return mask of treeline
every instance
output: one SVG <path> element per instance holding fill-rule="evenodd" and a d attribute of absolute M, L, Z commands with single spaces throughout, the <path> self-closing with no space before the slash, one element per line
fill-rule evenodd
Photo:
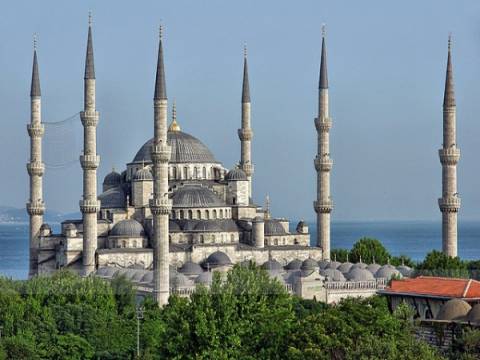
<path fill-rule="evenodd" d="M 365 300 L 346 300 L 335 306 L 300 299 L 286 293 L 283 286 L 271 279 L 265 271 L 255 267 L 247 268 L 237 266 L 224 277 L 215 274 L 211 289 L 201 288 L 189 299 L 173 296 L 167 306 L 160 310 L 149 297 L 143 303 L 144 315 L 140 325 L 140 359 L 360 359 L 438 359 L 439 355 L 430 347 L 416 340 L 413 335 L 413 325 L 409 319 L 408 310 L 404 308 L 394 314 L 389 312 L 385 299 L 376 297 Z M 136 359 L 136 301 L 134 291 L 126 280 L 119 278 L 110 283 L 94 278 L 82 278 L 62 270 L 51 277 L 41 277 L 25 281 L 0 280 L 0 359 Z"/>

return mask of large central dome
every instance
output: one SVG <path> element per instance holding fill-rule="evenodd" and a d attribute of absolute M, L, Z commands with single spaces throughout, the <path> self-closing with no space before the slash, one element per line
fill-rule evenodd
<path fill-rule="evenodd" d="M 168 131 L 167 138 L 168 142 L 171 147 L 171 154 L 170 163 L 218 163 L 209 149 L 198 139 L 186 133 L 179 131 Z M 137 153 L 133 161 L 134 162 L 151 162 L 151 148 L 153 143 L 153 139 L 149 139 L 140 149 Z"/>

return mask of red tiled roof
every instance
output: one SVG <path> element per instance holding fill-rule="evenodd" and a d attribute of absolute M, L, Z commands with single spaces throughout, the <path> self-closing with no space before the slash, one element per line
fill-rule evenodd
<path fill-rule="evenodd" d="M 453 298 L 480 298 L 480 282 L 475 280 L 469 279 L 435 277 L 419 276 L 421 277 L 399 280 L 392 280 L 390 286 L 386 288 L 384 292 L 389 293 L 397 293 L 417 295 L 435 296 Z"/>

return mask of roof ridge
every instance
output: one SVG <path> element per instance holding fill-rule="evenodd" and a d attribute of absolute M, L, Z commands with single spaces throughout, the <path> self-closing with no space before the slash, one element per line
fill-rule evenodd
<path fill-rule="evenodd" d="M 472 279 L 469 279 L 468 283 L 466 285 L 462 294 L 462 297 L 466 297 L 467 294 L 469 289 L 470 289 L 470 287 L 472 283 Z"/>

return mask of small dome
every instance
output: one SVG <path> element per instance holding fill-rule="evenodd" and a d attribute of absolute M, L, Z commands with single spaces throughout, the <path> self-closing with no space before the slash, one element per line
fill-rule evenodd
<path fill-rule="evenodd" d="M 147 271 L 143 277 L 142 278 L 140 282 L 145 283 L 152 283 L 153 281 L 153 271 Z"/>
<path fill-rule="evenodd" d="M 342 263 L 337 269 L 338 270 L 345 274 L 349 272 L 351 269 L 353 265 L 353 264 L 347 261 L 347 262 Z"/>
<path fill-rule="evenodd" d="M 211 190 L 209 188 L 197 185 L 191 184 L 180 187 L 176 190 L 174 192 L 172 196 L 173 207 L 180 208 L 192 208 L 215 207 L 224 207 L 225 203 Z"/>
<path fill-rule="evenodd" d="M 330 261 L 326 267 L 326 269 L 336 269 L 342 264 L 339 262 L 335 261 L 331 261 L 331 263 Z"/>
<path fill-rule="evenodd" d="M 40 230 L 50 230 L 51 232 L 51 228 L 49 224 L 45 223 L 43 223 L 40 228 Z"/>
<path fill-rule="evenodd" d="M 476 303 L 469 312 L 467 317 L 467 321 L 474 323 L 480 323 L 480 304 Z"/>
<path fill-rule="evenodd" d="M 302 220 L 297 224 L 296 229 L 296 231 L 299 233 L 303 233 L 303 228 L 308 225 Z"/>
<path fill-rule="evenodd" d="M 466 301 L 459 299 L 455 298 L 450 300 L 443 304 L 439 311 L 437 315 L 436 320 L 456 320 L 460 321 L 465 319 L 467 315 L 472 308 Z"/>
<path fill-rule="evenodd" d="M 105 185 L 116 186 L 121 184 L 122 179 L 121 175 L 114 170 L 111 170 L 113 171 L 106 175 L 103 181 L 103 185 Z"/>
<path fill-rule="evenodd" d="M 198 275 L 204 272 L 200 265 L 191 261 L 186 261 L 178 271 L 183 274 L 186 275 Z"/>
<path fill-rule="evenodd" d="M 330 281 L 337 281 L 342 282 L 346 281 L 344 276 L 340 271 L 335 269 L 328 268 L 324 270 L 320 270 L 319 274 L 325 277 Z"/>
<path fill-rule="evenodd" d="M 326 269 L 328 266 L 330 262 L 330 261 L 325 259 L 323 260 L 318 261 L 318 264 L 320 269 Z"/>
<path fill-rule="evenodd" d="M 76 230 L 76 226 L 72 223 L 69 223 L 65 225 L 64 229 L 67 230 Z"/>
<path fill-rule="evenodd" d="M 285 269 L 290 271 L 293 270 L 300 270 L 302 266 L 302 261 L 298 259 L 295 259 L 291 261 L 285 266 Z"/>
<path fill-rule="evenodd" d="M 352 268 L 346 275 L 347 280 L 350 281 L 356 281 L 354 282 L 361 281 L 370 281 L 375 280 L 375 279 L 372 273 L 366 269 L 356 268 Z"/>
<path fill-rule="evenodd" d="M 277 271 L 273 270 L 267 270 L 267 273 L 271 280 L 272 279 L 276 280 L 279 282 L 283 285 L 287 284 L 286 283 L 285 279 L 281 273 Z"/>
<path fill-rule="evenodd" d="M 213 268 L 223 266 L 233 265 L 229 257 L 225 253 L 220 251 L 216 251 L 208 256 L 203 265 L 204 268 Z"/>
<path fill-rule="evenodd" d="M 227 181 L 248 181 L 247 176 L 244 171 L 239 168 L 235 168 L 231 170 L 226 174 L 225 179 Z"/>
<path fill-rule="evenodd" d="M 153 181 L 153 176 L 151 171 L 150 168 L 146 167 L 144 167 L 136 172 L 133 178 L 134 181 Z"/>
<path fill-rule="evenodd" d="M 138 237 L 143 237 L 145 234 L 143 226 L 137 221 L 132 219 L 127 219 L 129 220 L 124 220 L 120 221 L 116 224 L 115 224 L 110 233 L 110 235 L 115 236 Z"/>
<path fill-rule="evenodd" d="M 224 231 L 220 225 L 214 220 L 210 221 L 206 220 L 198 223 L 194 228 L 195 231 L 206 232 L 222 232 Z"/>
<path fill-rule="evenodd" d="M 173 276 L 170 276 L 170 285 L 177 289 L 180 288 L 184 288 L 191 287 L 194 283 L 183 274 L 178 272 L 175 273 L 169 273 Z"/>
<path fill-rule="evenodd" d="M 262 265 L 262 269 L 269 270 L 281 271 L 283 270 L 283 266 L 276 260 L 275 259 L 271 259 L 267 261 Z"/>
<path fill-rule="evenodd" d="M 319 268 L 318 263 L 318 262 L 311 258 L 307 258 L 307 259 L 303 261 L 301 266 L 301 270 L 314 270 Z"/>
<path fill-rule="evenodd" d="M 264 226 L 264 234 L 267 235 L 285 235 L 287 234 L 284 228 L 281 223 L 277 220 L 273 219 L 269 219 L 265 221 Z"/>
<path fill-rule="evenodd" d="M 373 274 L 375 274 L 381 267 L 382 266 L 376 263 L 373 263 L 369 265 L 365 268 L 368 270 Z"/>
<path fill-rule="evenodd" d="M 364 263 L 360 261 L 361 262 L 358 262 L 352 265 L 352 268 L 366 269 L 367 268 L 367 264 Z"/>
<path fill-rule="evenodd" d="M 195 282 L 196 284 L 200 284 L 207 285 L 207 286 L 211 285 L 213 280 L 213 276 L 212 272 L 208 271 L 201 273 L 196 279 L 195 277 Z"/>
<path fill-rule="evenodd" d="M 401 265 L 396 267 L 396 269 L 405 277 L 410 277 L 412 275 L 413 271 L 413 269 L 408 266 L 404 265 Z"/>
<path fill-rule="evenodd" d="M 384 278 L 388 280 L 389 280 L 394 277 L 403 278 L 402 274 L 393 266 L 388 264 L 387 265 L 383 265 L 375 274 L 375 278 Z"/>

